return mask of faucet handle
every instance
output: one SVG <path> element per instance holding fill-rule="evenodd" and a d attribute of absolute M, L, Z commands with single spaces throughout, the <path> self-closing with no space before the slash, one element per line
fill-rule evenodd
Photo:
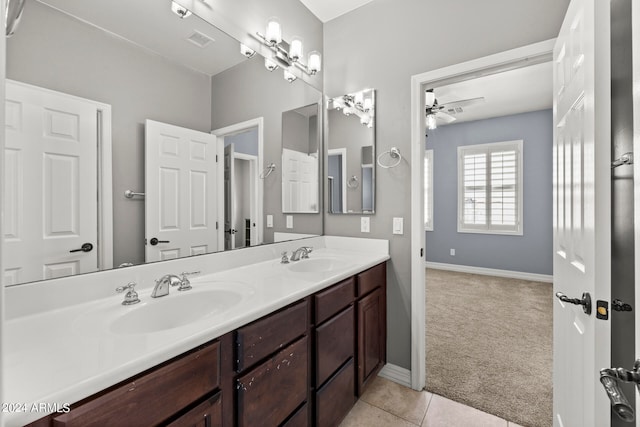
<path fill-rule="evenodd" d="M 127 285 L 116 288 L 116 293 L 121 293 L 127 291 L 123 300 L 122 305 L 132 305 L 140 302 L 138 295 L 134 288 L 137 284 L 134 282 L 129 282 Z"/>
<path fill-rule="evenodd" d="M 202 271 L 196 271 L 192 272 L 182 272 L 181 274 L 181 278 L 180 285 L 178 289 L 178 291 L 184 291 L 192 289 L 192 287 L 188 278 L 186 277 L 189 275 L 193 275 L 198 274 Z"/>
<path fill-rule="evenodd" d="M 313 247 L 309 246 L 306 246 L 302 248 L 304 248 L 304 253 L 303 251 L 302 258 L 304 259 L 308 259 L 309 257 L 308 255 L 313 251 Z"/>
<path fill-rule="evenodd" d="M 289 260 L 287 255 L 287 251 L 283 251 L 281 255 L 282 255 L 281 262 L 281 264 L 285 264 L 289 263 Z"/>

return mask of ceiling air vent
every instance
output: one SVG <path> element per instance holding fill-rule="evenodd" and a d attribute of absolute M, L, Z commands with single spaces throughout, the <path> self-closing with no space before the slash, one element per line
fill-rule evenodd
<path fill-rule="evenodd" d="M 454 107 L 452 108 L 447 108 L 446 112 L 451 115 L 455 115 L 463 112 L 464 110 L 463 111 L 462 107 Z"/>
<path fill-rule="evenodd" d="M 194 30 L 194 31 L 187 39 L 187 40 L 200 48 L 204 48 L 205 47 L 209 44 L 216 41 L 214 39 L 196 30 Z"/>

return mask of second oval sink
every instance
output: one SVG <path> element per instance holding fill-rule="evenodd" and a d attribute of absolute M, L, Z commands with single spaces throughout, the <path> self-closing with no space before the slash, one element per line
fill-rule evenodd
<path fill-rule="evenodd" d="M 321 258 L 313 258 L 296 261 L 288 265 L 290 271 L 302 273 L 322 273 L 344 268 L 348 266 L 349 263 L 339 258 L 333 257 L 325 257 Z"/>

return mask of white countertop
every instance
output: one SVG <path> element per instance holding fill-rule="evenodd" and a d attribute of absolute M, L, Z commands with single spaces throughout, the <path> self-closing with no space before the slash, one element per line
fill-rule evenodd
<path fill-rule="evenodd" d="M 236 284 L 245 290 L 242 301 L 232 311 L 195 321 L 184 326 L 152 333 L 123 335 L 112 332 L 108 327 L 85 321 L 86 316 L 94 316 L 102 310 L 131 310 L 140 304 L 128 307 L 120 305 L 123 295 L 111 296 L 43 312 L 14 318 L 5 322 L 5 362 L 3 377 L 5 388 L 5 403 L 25 405 L 27 412 L 4 412 L 4 422 L 7 427 L 26 424 L 47 415 L 47 411 L 30 411 L 34 404 L 71 404 L 222 335 L 352 275 L 389 259 L 388 251 L 361 251 L 351 245 L 348 249 L 325 247 L 316 249 L 309 257 L 338 257 L 349 262 L 329 272 L 295 273 L 280 263 L 278 258 L 212 273 L 206 273 L 191 280 L 194 289 L 212 288 L 222 284 L 229 286 Z M 159 300 L 150 298 L 151 287 L 139 291 L 140 299 L 148 305 Z M 179 298 L 182 294 L 173 289 L 161 300 Z"/>

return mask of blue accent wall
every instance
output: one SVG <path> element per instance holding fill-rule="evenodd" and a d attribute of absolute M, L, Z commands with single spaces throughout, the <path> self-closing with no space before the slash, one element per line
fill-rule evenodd
<path fill-rule="evenodd" d="M 224 145 L 225 147 L 233 143 L 234 145 L 234 151 L 250 155 L 258 156 L 258 128 L 254 127 L 238 134 L 226 136 L 224 138 Z"/>
<path fill-rule="evenodd" d="M 553 274 L 552 235 L 552 142 L 553 134 L 551 109 L 495 118 L 442 126 L 428 132 L 425 149 L 433 149 L 434 187 L 434 230 L 426 232 L 426 261 L 550 275 Z M 523 236 L 515 236 L 465 233 L 457 233 L 457 186 L 458 182 L 457 151 L 458 146 L 516 140 L 523 139 Z M 455 249 L 455 256 L 450 256 L 450 249 Z"/>

